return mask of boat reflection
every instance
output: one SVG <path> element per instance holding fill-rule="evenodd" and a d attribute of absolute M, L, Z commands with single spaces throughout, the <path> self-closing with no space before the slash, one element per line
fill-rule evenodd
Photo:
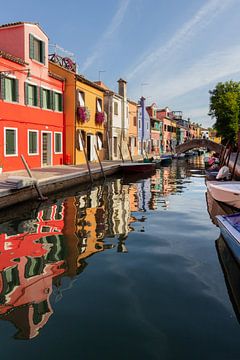
<path fill-rule="evenodd" d="M 128 253 L 128 237 L 131 232 L 136 231 L 145 232 L 144 224 L 147 220 L 147 210 L 168 209 L 170 195 L 178 192 L 182 192 L 184 188 L 182 179 L 186 175 L 181 167 L 174 163 L 169 167 L 160 168 L 152 177 L 127 184 L 121 179 L 115 179 L 78 195 L 58 200 L 51 204 L 46 204 L 41 208 L 29 213 L 29 216 L 23 214 L 22 220 L 7 222 L 0 224 L 0 320 L 9 321 L 16 327 L 17 331 L 14 337 L 18 339 L 31 339 L 37 336 L 53 314 L 54 302 L 61 301 L 64 297 L 64 292 L 72 288 L 75 282 L 88 265 L 87 259 L 93 255 L 108 250 L 124 254 Z"/>
<path fill-rule="evenodd" d="M 240 324 L 240 268 L 230 250 L 222 237 L 216 240 L 216 247 L 219 259 L 224 275 L 225 281 L 228 291 L 230 300 L 232 304 L 237 318 Z"/>

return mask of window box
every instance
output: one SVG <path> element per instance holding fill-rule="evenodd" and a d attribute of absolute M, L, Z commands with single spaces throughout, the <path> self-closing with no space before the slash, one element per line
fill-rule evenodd
<path fill-rule="evenodd" d="M 104 112 L 97 112 L 95 116 L 95 120 L 96 124 L 100 124 L 99 125 L 103 124 L 105 119 L 105 115 Z"/>
<path fill-rule="evenodd" d="M 83 123 L 84 123 L 90 120 L 90 110 L 86 107 L 82 106 L 78 106 L 77 109 L 77 117 L 78 121 L 82 122 Z"/>

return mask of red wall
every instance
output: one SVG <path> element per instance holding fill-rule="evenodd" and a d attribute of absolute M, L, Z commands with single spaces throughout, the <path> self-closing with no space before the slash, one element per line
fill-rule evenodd
<path fill-rule="evenodd" d="M 30 167 L 41 167 L 41 131 L 52 131 L 52 165 L 63 164 L 63 154 L 54 154 L 54 131 L 59 132 L 63 132 L 63 113 L 58 112 L 54 112 L 50 110 L 45 110 L 38 108 L 33 108 L 21 105 L 5 102 L 0 99 L 0 166 L 3 166 L 3 171 L 10 171 L 24 168 L 20 155 L 23 154 Z M 4 157 L 4 127 L 12 127 L 18 129 L 18 156 Z M 38 155 L 28 155 L 28 129 L 33 130 L 39 130 L 38 141 Z"/>

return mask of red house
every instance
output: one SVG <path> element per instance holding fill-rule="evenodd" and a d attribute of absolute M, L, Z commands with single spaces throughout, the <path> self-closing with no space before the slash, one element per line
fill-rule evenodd
<path fill-rule="evenodd" d="M 63 79 L 50 73 L 48 69 L 48 38 L 38 24 L 25 22 L 19 22 L 0 26 L 0 140 L 0 166 L 5 172 L 24 168 L 21 159 L 21 153 L 25 157 L 30 167 L 39 167 L 63 164 L 63 95 L 64 84 Z"/>

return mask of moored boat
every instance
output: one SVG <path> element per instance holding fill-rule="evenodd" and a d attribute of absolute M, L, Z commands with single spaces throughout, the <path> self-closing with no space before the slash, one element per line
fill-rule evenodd
<path fill-rule="evenodd" d="M 223 182 L 215 181 L 207 181 L 207 187 L 211 195 L 215 200 L 226 203 L 227 204 L 236 208 L 240 209 L 240 182 L 238 181 L 221 181 Z"/>
<path fill-rule="evenodd" d="M 172 155 L 170 154 L 162 154 L 160 158 L 161 165 L 167 165 L 171 164 L 172 160 Z"/>
<path fill-rule="evenodd" d="M 135 162 L 130 162 L 132 163 L 125 163 L 121 164 L 121 167 L 123 171 L 125 174 L 132 173 L 147 172 L 151 172 L 156 168 L 156 164 L 154 163 Z"/>
<path fill-rule="evenodd" d="M 236 259 L 240 262 L 240 213 L 236 213 L 238 214 L 226 215 L 222 216 L 220 215 L 216 216 L 217 221 L 222 234 L 225 240 L 229 247 L 232 251 Z"/>

